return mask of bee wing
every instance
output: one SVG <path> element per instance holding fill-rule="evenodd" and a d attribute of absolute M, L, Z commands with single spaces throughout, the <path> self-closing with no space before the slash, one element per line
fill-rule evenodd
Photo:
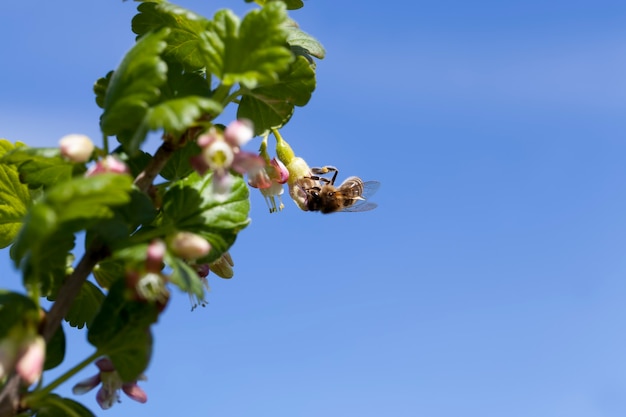
<path fill-rule="evenodd" d="M 362 200 L 350 206 L 346 207 L 341 210 L 343 212 L 358 212 L 369 211 L 374 209 L 377 207 L 377 203 L 367 202 Z"/>
<path fill-rule="evenodd" d="M 372 210 L 376 208 L 378 204 L 366 201 L 366 199 L 374 195 L 380 186 L 380 182 L 376 181 L 370 181 L 364 182 L 357 177 L 350 177 L 339 187 L 343 190 L 351 190 L 354 198 L 357 200 L 352 204 L 342 209 L 343 212 L 359 212 Z"/>
<path fill-rule="evenodd" d="M 363 191 L 362 196 L 364 199 L 368 199 L 376 193 L 380 187 L 381 183 L 377 181 L 367 181 L 363 183 Z"/>

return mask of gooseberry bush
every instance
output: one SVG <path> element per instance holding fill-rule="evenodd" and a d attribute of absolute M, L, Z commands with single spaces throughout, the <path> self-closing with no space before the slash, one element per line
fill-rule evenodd
<path fill-rule="evenodd" d="M 94 414 L 74 398 L 62 398 L 54 390 L 85 367 L 95 364 L 100 372 L 72 388 L 76 395 L 98 387 L 96 399 L 104 410 L 116 403 L 121 392 L 142 403 L 148 398 L 137 382 L 152 359 L 153 336 L 150 328 L 165 311 L 172 290 L 190 294 L 194 305 L 204 304 L 208 273 L 225 278 L 233 277 L 233 263 L 229 251 L 239 233 L 249 224 L 249 185 L 262 191 L 272 212 L 282 210 L 283 184 L 292 185 L 297 177 L 309 172 L 305 161 L 296 156 L 278 131 L 290 120 L 296 106 L 306 106 L 315 88 L 315 59 L 324 58 L 324 48 L 289 17 L 289 11 L 303 7 L 301 0 L 257 0 L 248 13 L 240 17 L 230 10 L 218 10 L 213 17 L 205 17 L 165 1 L 140 1 L 131 26 L 137 41 L 115 69 L 94 82 L 95 104 L 101 108 L 102 141 L 99 146 L 82 134 L 69 134 L 47 149 L 0 139 L 0 246 L 10 249 L 10 258 L 22 276 L 24 292 L 0 291 L 0 416 L 90 416 Z M 65 327 L 69 331 L 85 331 L 94 353 L 73 363 L 66 356 Z M 146 150 L 146 138 L 155 134 L 161 139 L 153 154 Z M 242 146 L 258 135 L 259 152 L 245 151 Z M 228 106 L 236 106 L 236 120 L 219 119 Z M 62 365 L 69 370 L 49 381 L 47 371 Z M 270 156 L 269 136 L 275 138 L 276 157 Z"/>

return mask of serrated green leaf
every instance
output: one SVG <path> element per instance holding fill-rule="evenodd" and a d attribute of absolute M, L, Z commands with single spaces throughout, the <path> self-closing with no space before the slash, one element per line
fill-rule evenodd
<path fill-rule="evenodd" d="M 112 76 L 114 71 L 109 71 L 104 77 L 100 78 L 94 83 L 93 90 L 95 94 L 95 99 L 96 103 L 100 108 L 104 109 L 105 103 L 106 92 Z"/>
<path fill-rule="evenodd" d="M 150 32 L 165 27 L 171 30 L 166 40 L 167 46 L 164 51 L 164 56 L 167 60 L 181 63 L 186 70 L 197 70 L 205 67 L 205 60 L 200 51 L 200 34 L 206 30 L 209 23 L 207 19 L 184 8 L 166 2 L 160 3 L 147 2 L 138 6 L 139 13 L 132 20 L 132 31 L 140 36 Z"/>
<path fill-rule="evenodd" d="M 248 92 L 241 98 L 236 117 L 250 119 L 254 123 L 255 135 L 261 135 L 273 128 L 278 128 L 287 123 L 293 113 L 295 106 L 304 106 L 309 100 L 316 86 L 315 73 L 307 60 L 300 55 L 292 66 L 289 73 L 283 76 L 278 83 L 268 87 L 259 87 Z"/>
<path fill-rule="evenodd" d="M 163 198 L 163 223 L 179 230 L 189 231 L 203 236 L 211 245 L 211 251 L 201 262 L 212 262 L 228 250 L 234 242 L 239 231 L 246 227 L 250 222 L 248 215 L 250 206 L 248 188 L 244 180 L 240 177 L 235 177 L 233 187 L 225 200 L 216 198 L 212 190 L 211 184 L 212 174 L 200 178 L 197 174 L 193 174 L 184 180 L 180 181 L 166 192 Z"/>
<path fill-rule="evenodd" d="M 286 46 L 287 31 L 285 25 L 287 18 L 284 3 L 274 2 L 269 4 L 262 9 L 249 12 L 242 21 L 230 10 L 222 10 L 216 13 L 208 31 L 202 33 L 203 45 L 207 58 L 207 70 L 218 77 L 224 85 L 229 86 L 239 83 L 248 88 L 252 89 L 261 84 L 271 84 L 279 79 L 279 74 L 285 71 L 294 58 L 291 52 Z"/>
<path fill-rule="evenodd" d="M 53 335 L 49 342 L 46 343 L 46 350 L 44 366 L 44 370 L 49 370 L 54 368 L 60 365 L 63 361 L 65 356 L 66 348 L 66 340 L 64 331 L 63 326 L 59 326 L 57 330 Z"/>
<path fill-rule="evenodd" d="M 31 188 L 48 187 L 70 179 L 74 176 L 86 172 L 84 164 L 75 164 L 62 158 L 60 154 L 59 148 L 32 148 L 24 146 L 19 147 L 8 153 L 1 159 L 4 163 L 17 165 L 20 176 L 20 180 Z"/>
<path fill-rule="evenodd" d="M 88 339 L 91 344 L 98 348 L 99 352 L 109 357 L 123 381 L 134 381 L 145 370 L 150 360 L 152 349 L 152 337 L 149 326 L 157 321 L 158 313 L 156 304 L 131 300 L 127 294 L 125 280 L 119 280 L 113 284 L 90 328 L 88 334 Z"/>
<path fill-rule="evenodd" d="M 299 28 L 295 21 L 289 20 L 287 27 L 287 42 L 294 50 L 301 50 L 306 54 L 313 56 L 319 59 L 323 59 L 325 56 L 325 49 L 319 41 Z"/>
<path fill-rule="evenodd" d="M 209 113 L 213 115 L 218 115 L 222 110 L 222 106 L 214 100 L 197 96 L 189 96 L 187 97 L 172 99 L 156 105 L 148 110 L 146 117 L 145 124 L 152 130 L 164 129 L 169 133 L 179 135 L 194 124 L 197 119 L 203 114 Z"/>
<path fill-rule="evenodd" d="M 182 259 L 168 255 L 166 258 L 166 263 L 172 268 L 172 272 L 170 275 L 170 282 L 175 285 L 184 292 L 198 296 L 199 298 L 203 298 L 204 294 L 204 288 L 197 272 L 184 261 Z"/>
<path fill-rule="evenodd" d="M 17 235 L 22 224 L 23 219 L 31 202 L 31 197 L 28 190 L 28 187 L 20 182 L 17 167 L 3 162 L 0 165 L 0 248 L 4 248 L 11 244 Z M 2 139 L 0 142 L 0 158 L 17 148 L 7 140 Z"/>
<path fill-rule="evenodd" d="M 120 279 L 124 279 L 126 272 L 124 262 L 117 259 L 108 259 L 101 262 L 94 268 L 93 273 L 96 280 L 101 287 L 106 289 L 110 288 L 113 283 Z M 145 249 L 142 256 L 145 261 Z"/>
<path fill-rule="evenodd" d="M 98 312 L 105 297 L 102 291 L 92 283 L 87 280 L 81 287 L 80 293 L 77 296 L 72 303 L 69 311 L 65 318 L 69 325 L 76 328 L 81 329 L 86 326 L 89 328 L 93 320 Z M 55 298 L 49 297 L 49 301 L 55 301 Z"/>
<path fill-rule="evenodd" d="M 165 28 L 155 32 L 149 33 L 142 37 L 137 43 L 126 55 L 111 77 L 104 100 L 104 110 L 100 122 L 102 131 L 107 135 L 117 135 L 128 152 L 133 153 L 137 150 L 147 134 L 147 128 L 142 125 L 146 113 L 151 105 L 157 103 L 161 96 L 160 87 L 165 83 L 167 76 L 167 65 L 160 55 L 167 46 L 165 40 L 169 34 L 169 29 Z"/>
<path fill-rule="evenodd" d="M 160 174 L 164 178 L 169 181 L 176 181 L 185 178 L 194 171 L 190 163 L 190 159 L 194 156 L 199 154 L 200 149 L 196 142 L 190 141 L 182 148 L 176 151 L 172 157 L 170 158 Z"/>
<path fill-rule="evenodd" d="M 81 404 L 73 400 L 61 397 L 56 394 L 49 394 L 43 397 L 37 397 L 37 402 L 34 404 L 28 403 L 35 413 L 35 417 L 96 417 L 91 411 Z"/>

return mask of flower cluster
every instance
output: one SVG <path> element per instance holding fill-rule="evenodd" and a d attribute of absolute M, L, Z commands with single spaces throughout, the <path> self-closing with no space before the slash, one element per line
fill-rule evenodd
<path fill-rule="evenodd" d="M 208 171 L 213 171 L 212 187 L 217 199 L 225 201 L 234 181 L 230 175 L 231 170 L 241 174 L 254 172 L 265 165 L 263 159 L 254 153 L 244 151 L 240 148 L 253 138 L 253 129 L 250 122 L 243 120 L 236 120 L 228 125 L 223 132 L 213 126 L 208 132 L 198 136 L 197 143 L 201 149 L 200 154 L 192 158 L 191 162 L 196 171 L 203 176 Z"/>
<path fill-rule="evenodd" d="M 96 399 L 101 408 L 106 410 L 112 407 L 116 402 L 120 402 L 120 389 L 130 398 L 144 404 L 147 400 L 147 395 L 143 389 L 137 385 L 137 381 L 123 382 L 110 359 L 106 358 L 102 358 L 95 362 L 100 372 L 85 380 L 80 382 L 73 387 L 73 393 L 77 395 L 85 393 L 102 384 L 96 395 Z M 145 376 L 141 375 L 138 380 L 146 380 Z"/>

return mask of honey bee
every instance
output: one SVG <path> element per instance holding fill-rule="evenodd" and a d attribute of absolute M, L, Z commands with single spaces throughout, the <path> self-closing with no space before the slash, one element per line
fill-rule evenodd
<path fill-rule="evenodd" d="M 295 184 L 303 201 L 301 208 L 308 211 L 319 211 L 325 214 L 336 212 L 355 212 L 368 211 L 377 207 L 377 204 L 365 200 L 372 196 L 378 189 L 381 184 L 377 181 L 367 181 L 365 182 L 358 177 L 354 176 L 349 177 L 338 186 L 334 185 L 338 172 L 337 168 L 330 166 L 326 166 L 321 168 L 311 168 L 311 173 L 315 174 L 308 177 L 300 178 Z M 333 172 L 332 179 L 319 176 Z"/>

